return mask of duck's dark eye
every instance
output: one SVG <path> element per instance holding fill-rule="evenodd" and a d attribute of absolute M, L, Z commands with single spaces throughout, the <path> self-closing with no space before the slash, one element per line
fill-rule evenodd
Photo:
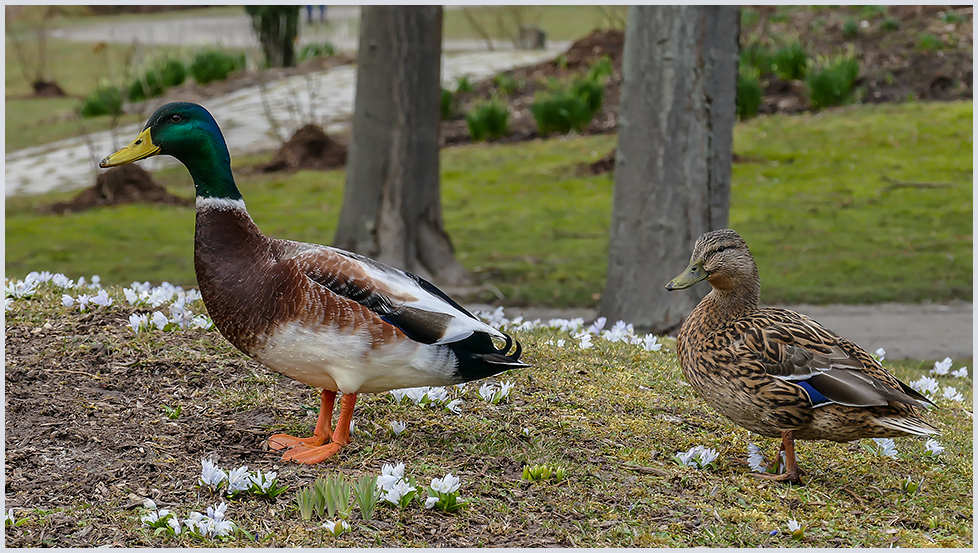
<path fill-rule="evenodd" d="M 718 253 L 723 252 L 726 248 L 724 246 L 720 246 L 722 247 L 717 248 L 716 252 Z"/>
<path fill-rule="evenodd" d="M 169 117 L 171 122 L 179 122 L 183 119 L 182 118 L 179 114 L 174 114 Z"/>

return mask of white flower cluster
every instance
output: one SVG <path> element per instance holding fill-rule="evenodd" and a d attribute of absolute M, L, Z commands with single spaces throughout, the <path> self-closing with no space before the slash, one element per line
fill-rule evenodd
<path fill-rule="evenodd" d="M 892 458 L 896 458 L 898 453 L 897 449 L 896 449 L 894 440 L 891 438 L 872 438 L 878 447 L 877 452 L 880 455 Z"/>
<path fill-rule="evenodd" d="M 41 272 L 34 271 L 28 274 L 23 281 L 5 279 L 5 310 L 9 310 L 13 306 L 14 300 L 32 297 L 37 293 L 37 288 L 40 284 L 49 283 L 55 288 L 64 289 L 97 290 L 101 288 L 99 275 L 94 275 L 91 279 L 91 284 L 86 284 L 85 277 L 80 277 L 77 283 L 60 273 L 54 274 L 47 271 Z M 106 295 L 98 294 L 95 304 L 105 306 L 111 304 Z M 93 298 L 83 293 L 79 298 L 80 307 L 84 312 L 87 302 Z M 70 298 L 72 303 L 64 303 L 67 307 L 78 301 L 66 295 L 62 298 Z M 108 300 L 106 304 L 97 303 Z"/>
<path fill-rule="evenodd" d="M 189 517 L 183 520 L 183 527 L 174 513 L 166 509 L 155 510 L 155 504 L 149 499 L 146 504 L 150 508 L 154 510 L 142 516 L 140 520 L 147 527 L 162 527 L 166 526 L 172 529 L 174 535 L 178 535 L 184 530 L 195 533 L 206 538 L 211 538 L 227 536 L 235 529 L 234 523 L 225 519 L 227 504 L 223 502 L 216 507 L 212 506 L 208 507 L 206 515 L 198 512 L 192 512 Z"/>
<path fill-rule="evenodd" d="M 460 479 L 448 472 L 444 478 L 433 478 L 430 485 L 430 490 L 437 494 L 433 496 L 429 495 L 425 502 L 425 508 L 430 509 L 434 508 L 438 501 L 441 494 L 456 494 L 460 487 Z M 456 496 L 456 501 L 462 502 Z"/>
<path fill-rule="evenodd" d="M 909 383 L 910 387 L 924 395 L 932 401 L 935 401 L 939 396 L 955 402 L 962 402 L 966 399 L 957 389 L 952 386 L 945 386 L 942 390 L 938 381 L 926 375 L 918 379 Z"/>
<path fill-rule="evenodd" d="M 394 505 L 400 505 L 402 498 L 417 490 L 404 476 L 405 466 L 403 462 L 396 465 L 386 464 L 382 466 L 382 473 L 377 479 L 376 485 L 382 499 Z"/>
<path fill-rule="evenodd" d="M 402 421 L 392 421 L 388 424 L 390 424 L 391 430 L 396 437 L 403 433 L 406 429 L 406 423 Z"/>
<path fill-rule="evenodd" d="M 108 295 L 107 291 L 103 289 L 93 296 L 82 294 L 76 297 L 66 294 L 62 294 L 62 305 L 66 307 L 78 306 L 80 312 L 85 312 L 88 308 L 89 302 L 94 305 L 100 307 L 107 307 L 112 304 L 112 300 Z"/>
<path fill-rule="evenodd" d="M 459 398 L 451 398 L 449 390 L 444 387 L 429 387 L 425 386 L 412 388 L 396 389 L 389 392 L 396 403 L 402 403 L 405 398 L 417 405 L 425 406 L 429 404 L 440 406 L 453 413 L 460 414 L 463 400 Z M 464 393 L 464 386 L 460 388 Z"/>
<path fill-rule="evenodd" d="M 212 320 L 205 314 L 196 315 L 187 305 L 193 302 L 198 301 L 202 298 L 196 289 L 186 291 L 181 287 L 164 282 L 158 287 L 153 287 L 147 282 L 133 282 L 130 288 L 122 289 L 128 304 L 139 307 L 159 307 L 170 300 L 174 303 L 169 307 L 170 314 L 169 318 L 162 311 L 154 311 L 151 315 L 134 313 L 129 318 L 129 326 L 136 333 L 153 329 L 159 330 L 194 329 L 211 330 L 214 326 Z"/>
<path fill-rule="evenodd" d="M 701 445 L 697 445 L 686 452 L 675 452 L 676 459 L 683 465 L 689 467 L 695 467 L 699 469 L 703 469 L 715 461 L 718 456 L 718 452 L 711 448 L 707 448 Z"/>
<path fill-rule="evenodd" d="M 925 446 L 925 455 L 937 457 L 944 452 L 945 448 L 938 443 L 935 439 L 930 438 L 926 441 Z"/>
<path fill-rule="evenodd" d="M 752 443 L 748 443 L 748 457 L 747 462 L 751 469 L 756 472 L 766 472 L 766 467 L 764 464 L 764 457 L 759 447 Z"/>
<path fill-rule="evenodd" d="M 950 371 L 953 364 L 952 358 L 947 357 L 942 361 L 935 362 L 934 367 L 930 370 L 930 374 L 934 374 L 940 376 L 945 376 L 949 374 L 952 376 L 959 378 L 967 378 L 968 374 L 967 366 L 958 369 L 954 371 Z"/>
<path fill-rule="evenodd" d="M 274 471 L 262 473 L 261 471 L 249 472 L 247 465 L 227 472 L 221 469 L 212 461 L 204 459 L 202 463 L 202 472 L 199 481 L 199 485 L 208 486 L 216 492 L 226 482 L 225 493 L 229 496 L 251 489 L 261 492 L 265 492 L 274 485 L 277 475 Z"/>
<path fill-rule="evenodd" d="M 483 400 L 492 404 L 497 404 L 508 399 L 514 386 L 513 381 L 502 381 L 499 388 L 489 383 L 483 383 L 478 390 L 479 395 Z"/>
<path fill-rule="evenodd" d="M 523 317 L 518 317 L 512 320 L 506 318 L 502 307 L 498 307 L 494 312 L 479 311 L 475 314 L 495 328 L 507 327 L 510 331 L 524 331 L 539 328 L 548 328 L 569 333 L 572 338 L 577 341 L 578 349 L 587 350 L 594 346 L 593 339 L 597 337 L 612 343 L 619 342 L 640 346 L 647 351 L 659 351 L 662 346 L 655 335 L 651 334 L 643 336 L 636 335 L 632 324 L 621 321 L 616 322 L 609 331 L 604 329 L 608 319 L 601 316 L 585 329 L 583 318 L 565 319 L 556 318 L 549 320 L 545 323 L 538 319 L 531 321 L 523 321 Z M 567 342 L 562 338 L 548 340 L 547 344 L 563 348 Z"/>

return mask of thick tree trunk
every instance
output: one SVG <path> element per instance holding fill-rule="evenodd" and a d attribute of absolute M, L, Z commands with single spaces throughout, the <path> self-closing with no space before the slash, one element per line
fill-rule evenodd
<path fill-rule="evenodd" d="M 455 259 L 452 245 L 441 219 L 439 152 L 441 34 L 442 7 L 364 6 L 362 10 L 355 111 L 343 206 L 334 243 L 339 247 L 361 253 L 444 285 L 470 284 L 473 278 Z"/>
<path fill-rule="evenodd" d="M 709 289 L 702 285 L 682 292 L 668 292 L 664 285 L 686 267 L 695 240 L 706 231 L 727 226 L 738 54 L 739 12 L 737 6 L 631 6 L 626 31 L 614 198 L 607 281 L 600 312 L 611 321 L 625 320 L 644 330 L 661 333 L 675 328 Z"/>

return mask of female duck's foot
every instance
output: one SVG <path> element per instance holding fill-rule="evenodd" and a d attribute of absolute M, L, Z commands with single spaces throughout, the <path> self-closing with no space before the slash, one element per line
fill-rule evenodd
<path fill-rule="evenodd" d="M 800 476 L 804 473 L 797 464 L 794 448 L 793 432 L 790 430 L 782 431 L 782 443 L 779 452 L 784 451 L 785 455 L 786 469 L 785 473 L 778 475 L 773 475 L 765 473 L 750 473 L 753 477 L 797 484 L 802 484 Z"/>
<path fill-rule="evenodd" d="M 750 476 L 757 478 L 790 483 L 799 485 L 802 484 L 801 477 L 802 471 L 799 470 L 795 472 L 786 472 L 782 474 L 776 475 L 765 473 L 749 473 Z"/>

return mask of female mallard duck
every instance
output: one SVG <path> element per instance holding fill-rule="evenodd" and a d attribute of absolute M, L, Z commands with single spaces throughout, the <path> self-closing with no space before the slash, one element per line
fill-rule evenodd
<path fill-rule="evenodd" d="M 190 103 L 168 103 L 157 110 L 133 143 L 102 160 L 100 167 L 118 166 L 163 153 L 182 161 L 192 176 L 196 191 L 195 270 L 202 299 L 217 329 L 237 348 L 273 370 L 322 390 L 320 414 L 312 437 L 300 438 L 282 434 L 271 435 L 268 442 L 273 449 L 288 449 L 282 459 L 309 464 L 321 462 L 349 443 L 349 426 L 357 395 L 408 387 L 449 385 L 487 377 L 505 370 L 528 366 L 520 361 L 521 348 L 509 336 L 480 321 L 428 281 L 365 257 L 335 248 L 266 237 L 251 220 L 231 172 L 229 151 L 217 123 L 203 107 Z M 334 431 L 330 429 L 336 391 L 342 392 L 341 411 Z M 493 340 L 506 342 L 498 349 Z"/>
<path fill-rule="evenodd" d="M 886 372 L 884 368 L 863 349 L 802 314 L 779 308 L 758 309 L 760 281 L 756 264 L 745 242 L 734 230 L 724 229 L 706 233 L 696 241 L 688 268 L 666 285 L 669 290 L 685 289 L 705 279 L 713 287 L 683 323 L 677 338 L 678 355 L 685 378 L 713 408 L 748 430 L 770 437 L 781 437 L 786 459 L 786 472 L 779 476 L 756 475 L 800 484 L 800 473 L 794 453 L 793 439 L 847 441 L 862 438 L 936 434 L 937 430 L 919 417 L 915 407 L 924 408 L 933 403 Z"/>

